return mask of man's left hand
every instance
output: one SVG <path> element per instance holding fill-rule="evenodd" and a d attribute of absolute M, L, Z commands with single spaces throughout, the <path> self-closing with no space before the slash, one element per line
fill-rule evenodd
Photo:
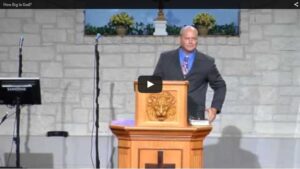
<path fill-rule="evenodd" d="M 208 108 L 206 110 L 208 113 L 208 119 L 211 124 L 215 119 L 217 114 L 217 109 L 212 107 Z"/>

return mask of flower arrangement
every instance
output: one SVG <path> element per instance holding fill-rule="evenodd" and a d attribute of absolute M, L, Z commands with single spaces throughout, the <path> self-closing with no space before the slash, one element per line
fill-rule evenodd
<path fill-rule="evenodd" d="M 126 12 L 121 12 L 121 13 L 113 15 L 112 17 L 111 15 L 110 21 L 109 23 L 113 26 L 118 26 L 123 25 L 121 26 L 131 27 L 134 23 L 134 19 L 131 15 L 130 17 Z"/>
<path fill-rule="evenodd" d="M 197 27 L 202 26 L 208 28 L 206 29 L 210 29 L 214 27 L 215 25 L 216 20 L 215 20 L 214 16 L 211 15 L 207 13 L 199 13 L 201 14 L 197 14 L 193 19 L 193 24 Z"/>

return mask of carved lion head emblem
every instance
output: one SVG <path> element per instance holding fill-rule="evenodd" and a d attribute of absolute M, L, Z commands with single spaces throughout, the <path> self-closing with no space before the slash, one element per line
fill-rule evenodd
<path fill-rule="evenodd" d="M 147 102 L 147 113 L 150 120 L 156 120 L 161 121 L 170 120 L 174 119 L 174 116 L 176 112 L 175 104 L 176 102 L 175 98 L 170 92 L 166 91 L 156 94 L 152 94 L 148 97 Z"/>

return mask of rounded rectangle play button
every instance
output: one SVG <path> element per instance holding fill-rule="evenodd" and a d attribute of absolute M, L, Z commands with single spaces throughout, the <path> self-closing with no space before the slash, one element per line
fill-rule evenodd
<path fill-rule="evenodd" d="M 159 76 L 139 76 L 138 79 L 138 91 L 142 93 L 158 93 L 162 91 L 162 78 Z"/>

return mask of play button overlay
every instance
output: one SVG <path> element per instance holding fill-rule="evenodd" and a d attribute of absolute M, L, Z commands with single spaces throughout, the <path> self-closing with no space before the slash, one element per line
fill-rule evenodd
<path fill-rule="evenodd" d="M 147 88 L 149 88 L 153 86 L 155 84 L 151 83 L 153 82 L 147 81 Z"/>
<path fill-rule="evenodd" d="M 158 93 L 162 91 L 162 80 L 160 76 L 139 76 L 138 81 L 138 91 L 142 93 Z"/>

